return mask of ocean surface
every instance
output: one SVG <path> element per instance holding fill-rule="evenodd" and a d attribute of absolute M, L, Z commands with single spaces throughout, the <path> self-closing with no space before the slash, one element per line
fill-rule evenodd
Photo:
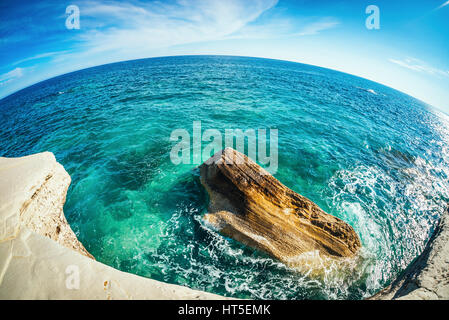
<path fill-rule="evenodd" d="M 0 101 L 0 156 L 16 157 L 50 150 L 73 178 L 64 208 L 66 217 L 79 239 L 97 260 L 121 270 L 163 281 L 232 297 L 266 299 L 361 299 L 375 293 L 390 282 L 422 251 L 449 199 L 449 117 L 417 100 L 385 86 L 346 74 L 303 64 L 264 59 L 218 56 L 187 56 L 146 59 L 100 66 L 67 74 L 31 86 Z M 192 131 L 193 121 L 201 121 L 203 129 L 250 129 L 265 128 L 279 129 L 279 166 L 275 177 L 288 187 L 312 200 L 327 212 L 351 224 L 360 237 L 363 247 L 358 258 L 343 263 L 323 264 L 320 271 L 291 269 L 263 254 L 222 236 L 201 219 L 207 211 L 208 197 L 199 182 L 196 164 L 173 165 L 168 155 L 176 142 L 170 141 L 170 133 L 177 128 Z"/>

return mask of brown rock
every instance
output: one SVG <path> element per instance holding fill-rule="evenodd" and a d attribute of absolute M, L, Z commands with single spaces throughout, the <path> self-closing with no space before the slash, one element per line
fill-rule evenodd
<path fill-rule="evenodd" d="M 289 265 L 295 264 L 295 258 L 304 253 L 314 251 L 329 257 L 350 257 L 355 255 L 361 245 L 359 238 L 351 226 L 339 219 L 326 213 L 311 201 L 286 187 L 261 167 L 243 154 L 231 148 L 227 148 L 216 154 L 200 166 L 201 182 L 208 192 L 210 197 L 209 213 L 205 216 L 206 220 L 218 229 L 221 233 L 247 245 L 265 252 Z"/>

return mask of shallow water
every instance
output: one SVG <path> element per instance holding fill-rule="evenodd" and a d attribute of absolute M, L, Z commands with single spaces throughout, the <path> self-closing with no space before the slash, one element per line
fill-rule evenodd
<path fill-rule="evenodd" d="M 213 56 L 146 59 L 101 66 L 64 75 L 32 86 L 0 101 L 0 156 L 19 156 L 51 150 L 73 178 L 64 209 L 68 220 L 81 242 L 98 260 L 121 270 L 164 281 L 233 297 L 275 299 L 360 299 L 374 293 L 387 284 L 421 252 L 449 198 L 449 121 L 447 116 L 400 92 L 366 80 L 330 70 L 294 63 L 262 59 Z M 183 128 L 192 133 L 192 121 L 201 121 L 203 129 L 214 128 L 223 132 L 227 128 L 251 129 L 276 127 L 279 132 L 279 168 L 275 177 L 290 188 L 312 200 L 325 210 L 351 224 L 364 244 L 359 258 L 345 265 L 346 272 L 328 263 L 319 277 L 312 276 L 314 270 L 292 270 L 264 255 L 220 235 L 203 222 L 202 217 L 206 211 L 208 198 L 200 184 L 195 164 L 174 166 L 168 154 L 175 143 L 169 140 L 172 129 Z"/>

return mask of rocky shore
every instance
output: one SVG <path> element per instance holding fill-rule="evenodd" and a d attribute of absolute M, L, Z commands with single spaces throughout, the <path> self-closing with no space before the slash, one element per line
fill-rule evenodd
<path fill-rule="evenodd" d="M 373 300 L 393 300 L 397 299 L 404 300 L 449 300 L 449 209 L 447 209 L 441 218 L 431 238 L 427 244 L 421 255 L 416 258 L 401 274 L 392 284 L 371 298 Z"/>
<path fill-rule="evenodd" d="M 0 158 L 0 299 L 222 299 L 223 297 L 122 272 L 96 261 L 77 238 L 67 222 L 63 210 L 66 194 L 71 181 L 70 177 L 51 152 L 47 152 L 20 158 Z M 360 246 L 360 240 L 351 227 L 344 222 L 324 212 L 312 202 L 290 190 L 246 157 L 231 149 L 225 149 L 201 166 L 201 180 L 211 198 L 210 207 L 205 219 L 220 229 L 222 233 L 248 245 L 264 251 L 288 264 L 294 256 L 312 250 L 334 257 L 350 257 L 356 254 Z M 379 300 L 402 299 L 449 299 L 449 212 L 446 211 L 422 254 L 389 286 L 371 298 Z M 234 162 L 238 157 L 244 165 L 234 166 L 225 165 L 231 158 Z"/>
<path fill-rule="evenodd" d="M 66 194 L 71 181 L 70 177 L 61 165 L 57 163 L 53 154 L 47 152 L 20 158 L 0 158 L 0 299 L 219 299 L 223 297 L 179 286 L 165 283 L 119 271 L 96 261 L 79 241 L 67 222 L 63 212 Z"/>

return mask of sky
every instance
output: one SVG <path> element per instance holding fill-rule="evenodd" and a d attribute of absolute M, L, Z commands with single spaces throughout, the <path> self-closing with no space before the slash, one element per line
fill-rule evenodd
<path fill-rule="evenodd" d="M 74 0 L 34 1 L 0 0 L 0 98 L 40 81 L 62 74 L 89 67 L 113 62 L 151 57 L 178 55 L 217 54 L 260 57 L 293 61 L 334 69 L 375 81 L 409 94 L 449 114 L 449 1 L 441 0 L 277 0 L 218 0 L 120 1 Z M 66 21 L 69 15 L 66 10 L 71 4 L 79 8 L 79 29 L 66 27 Z M 366 22 L 373 12 L 365 12 L 370 4 L 379 7 L 379 29 L 367 29 Z"/>

